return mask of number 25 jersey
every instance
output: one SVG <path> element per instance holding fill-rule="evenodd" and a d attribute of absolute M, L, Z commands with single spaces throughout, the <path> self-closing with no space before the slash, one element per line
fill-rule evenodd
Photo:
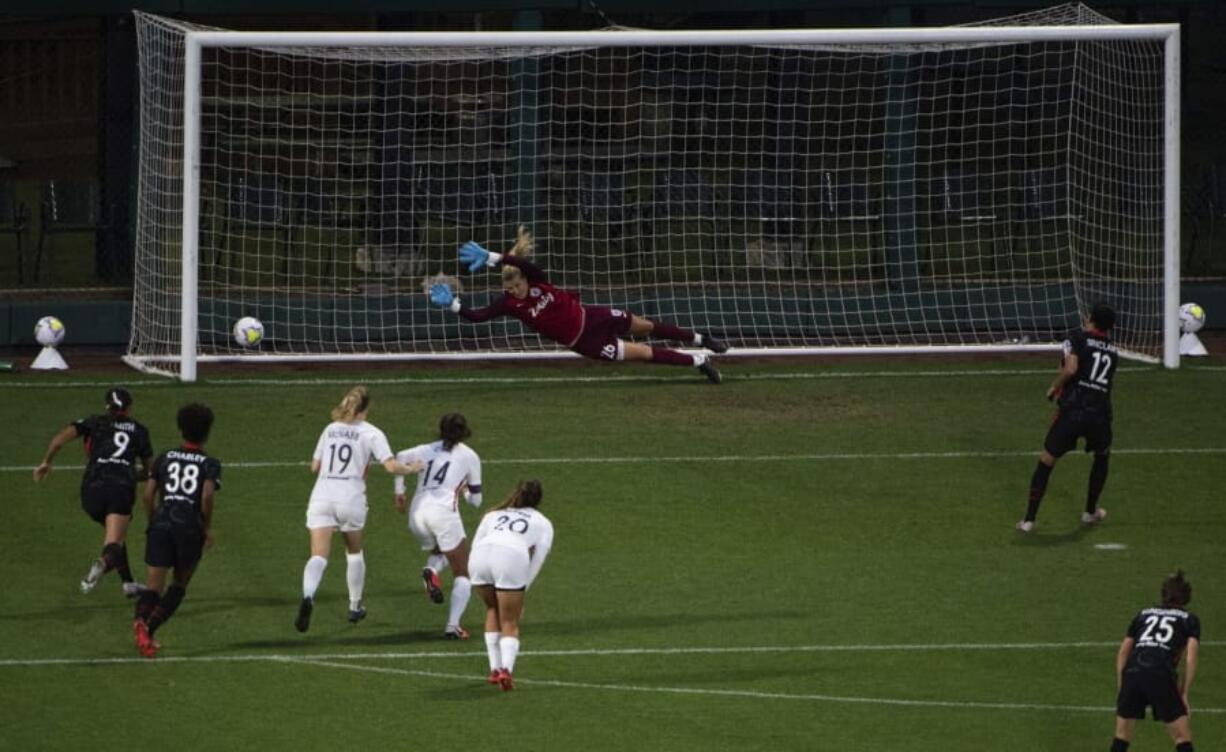
<path fill-rule="evenodd" d="M 1125 672 L 1140 671 L 1164 671 L 1175 672 L 1179 660 L 1190 638 L 1200 640 L 1200 623 L 1196 616 L 1181 609 L 1156 607 L 1142 610 L 1132 621 L 1126 634 L 1136 642 L 1125 664 Z"/>

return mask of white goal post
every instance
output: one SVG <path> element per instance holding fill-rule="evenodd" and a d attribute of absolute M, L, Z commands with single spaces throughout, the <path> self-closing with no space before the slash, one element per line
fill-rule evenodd
<path fill-rule="evenodd" d="M 537 234 L 537 260 L 555 284 L 580 292 L 586 303 L 612 305 L 726 337 L 736 354 L 917 353 L 1052 349 L 1100 299 L 1118 310 L 1116 341 L 1129 356 L 1178 368 L 1179 244 L 1179 26 L 1117 25 L 1078 4 L 983 25 L 937 28 L 696 31 L 489 32 L 238 32 L 212 29 L 138 13 L 142 84 L 136 271 L 129 365 L 194 382 L 198 363 L 570 356 L 509 319 L 474 326 L 427 302 L 421 282 L 436 272 L 460 277 L 466 305 L 481 305 L 501 292 L 497 274 L 461 274 L 455 248 L 470 239 L 503 251 L 523 223 Z M 229 327 L 244 314 L 262 319 L 267 337 L 256 350 L 234 344 Z"/>

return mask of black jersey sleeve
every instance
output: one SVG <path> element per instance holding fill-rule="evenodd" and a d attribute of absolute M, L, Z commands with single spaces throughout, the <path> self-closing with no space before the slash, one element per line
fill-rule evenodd
<path fill-rule="evenodd" d="M 78 437 L 90 437 L 97 429 L 97 416 L 92 416 L 77 419 L 71 423 L 76 430 Z"/>
<path fill-rule="evenodd" d="M 137 456 L 141 458 L 147 465 L 152 456 L 152 450 L 151 439 L 147 428 L 139 424 L 137 434 Z"/>
<path fill-rule="evenodd" d="M 1140 635 L 1142 623 L 1142 619 L 1141 614 L 1137 614 L 1131 621 L 1127 630 L 1127 636 L 1133 639 L 1134 641 L 1138 639 Z"/>
<path fill-rule="evenodd" d="M 209 457 L 204 464 L 203 471 L 203 478 L 206 480 L 212 480 L 214 483 L 215 490 L 220 490 L 222 486 L 221 478 L 222 472 L 221 462 L 215 458 Z"/>
<path fill-rule="evenodd" d="M 1193 614 L 1189 614 L 1187 620 L 1188 639 L 1193 639 L 1201 640 L 1201 628 L 1199 618 Z"/>

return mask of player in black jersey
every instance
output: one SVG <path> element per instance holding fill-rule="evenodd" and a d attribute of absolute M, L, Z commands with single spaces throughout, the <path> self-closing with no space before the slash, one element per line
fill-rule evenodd
<path fill-rule="evenodd" d="M 1018 530 L 1026 534 L 1033 530 L 1037 513 L 1051 473 L 1058 459 L 1076 446 L 1078 439 L 1085 437 L 1085 451 L 1094 453 L 1084 512 L 1081 519 L 1084 524 L 1094 524 L 1106 517 L 1106 510 L 1097 505 L 1107 478 L 1112 431 L 1111 389 L 1119 358 L 1117 350 L 1110 340 L 1110 334 L 1115 322 L 1115 311 L 1106 304 L 1095 304 L 1083 329 L 1072 332 L 1063 344 L 1062 368 L 1046 393 L 1049 400 L 1057 400 L 1059 408 L 1045 439 L 1044 446 L 1030 483 L 1029 502 L 1025 517 L 1015 525 Z"/>
<path fill-rule="evenodd" d="M 104 527 L 104 543 L 101 553 L 80 583 L 82 593 L 89 593 L 107 571 L 116 570 L 122 580 L 124 594 L 131 598 L 141 591 L 131 574 L 125 540 L 133 509 L 138 478 L 147 475 L 152 454 L 149 434 L 146 428 L 128 415 L 133 401 L 131 394 L 124 388 L 112 388 L 105 393 L 106 413 L 76 420 L 52 437 L 41 462 L 33 472 L 34 481 L 41 481 L 50 474 L 54 457 L 64 445 L 76 438 L 83 437 L 88 461 L 83 475 L 80 493 L 82 507 L 89 517 Z M 141 466 L 139 476 L 136 467 L 137 460 Z"/>
<path fill-rule="evenodd" d="M 1152 707 L 1154 719 L 1164 722 L 1178 752 L 1193 752 L 1188 706 L 1188 692 L 1197 668 L 1200 634 L 1199 618 L 1185 610 L 1191 598 L 1191 587 L 1180 570 L 1163 582 L 1161 593 L 1162 607 L 1142 609 L 1132 621 L 1118 651 L 1116 665 L 1118 691 L 1115 736 L 1111 748 L 1111 752 L 1126 752 L 1134 736 L 1136 721 L 1144 718 L 1146 706 Z M 1178 682 L 1177 667 L 1182 654 L 1186 657 L 1182 685 Z"/>
<path fill-rule="evenodd" d="M 149 519 L 146 549 L 147 581 L 136 607 L 133 628 L 138 649 L 144 657 L 154 658 L 161 646 L 152 638 L 159 627 L 169 620 L 184 598 L 189 583 L 205 548 L 212 544 L 211 529 L 214 495 L 221 485 L 221 462 L 205 453 L 204 446 L 214 420 L 213 412 L 205 404 L 191 403 L 178 410 L 177 422 L 184 441 L 181 447 L 163 452 L 154 463 L 152 475 L 146 485 L 143 500 Z M 168 569 L 173 569 L 173 583 L 163 592 Z"/>

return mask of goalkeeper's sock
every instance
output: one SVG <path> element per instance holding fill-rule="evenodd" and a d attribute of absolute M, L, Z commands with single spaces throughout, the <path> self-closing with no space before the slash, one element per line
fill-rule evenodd
<path fill-rule="evenodd" d="M 697 345 L 701 343 L 694 340 L 698 337 L 694 332 L 684 329 L 673 324 L 658 322 L 654 322 L 650 335 L 657 338 L 670 340 Z"/>
<path fill-rule="evenodd" d="M 1028 507 L 1024 520 L 1030 522 L 1034 522 L 1053 467 L 1039 461 L 1031 478 Z"/>
<path fill-rule="evenodd" d="M 1105 485 L 1109 468 L 1109 454 L 1095 455 L 1089 478 L 1088 490 L 1085 510 L 1087 514 L 1094 515 L 1096 511 L 1098 500 Z"/>
<path fill-rule="evenodd" d="M 499 639 L 499 649 L 501 657 L 502 667 L 507 671 L 513 673 L 515 661 L 519 650 L 520 642 L 517 637 L 504 636 Z"/>
<path fill-rule="evenodd" d="M 502 636 L 501 632 L 485 632 L 484 635 L 488 658 L 491 672 L 502 668 L 502 661 L 500 649 L 500 640 Z"/>
<path fill-rule="evenodd" d="M 431 569 L 437 574 L 441 575 L 448 568 L 448 561 L 445 555 L 439 554 L 433 554 L 427 557 L 426 566 Z"/>
<path fill-rule="evenodd" d="M 659 347 L 651 347 L 652 357 L 650 362 L 662 364 L 686 366 L 691 367 L 699 365 L 695 357 L 691 355 L 671 349 Z"/>
<path fill-rule="evenodd" d="M 318 556 L 312 556 L 308 561 L 304 569 L 303 580 L 303 597 L 309 599 L 313 599 L 321 581 L 328 562 L 326 558 Z"/>

